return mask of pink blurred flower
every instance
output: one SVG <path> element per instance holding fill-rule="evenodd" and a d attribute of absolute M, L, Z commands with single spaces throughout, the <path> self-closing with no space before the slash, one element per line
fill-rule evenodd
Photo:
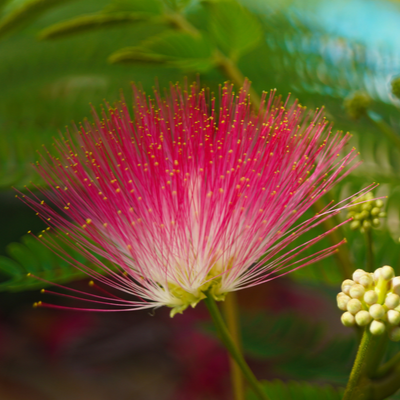
<path fill-rule="evenodd" d="M 92 301 L 114 306 L 110 308 L 125 310 L 164 306 L 172 307 L 171 315 L 195 305 L 209 293 L 217 300 L 222 300 L 226 293 L 262 283 L 327 256 L 341 243 L 297 261 L 300 253 L 326 235 L 322 235 L 280 256 L 281 251 L 302 234 L 339 210 L 331 208 L 294 228 L 290 228 L 308 208 L 347 173 L 343 170 L 356 156 L 354 149 L 340 157 L 349 135 L 331 134 L 320 110 L 309 116 L 299 104 L 283 107 L 272 91 L 258 114 L 252 113 L 245 87 L 235 96 L 228 84 L 222 88 L 220 106 L 216 108 L 213 96 L 193 85 L 186 91 L 174 85 L 165 101 L 156 92 L 155 99 L 147 101 L 146 94 L 134 88 L 134 119 L 130 114 L 124 101 L 102 113 L 102 121 L 94 113 L 95 123 L 86 122 L 72 134 L 55 143 L 58 158 L 49 154 L 37 168 L 50 189 L 43 192 L 59 210 L 33 196 L 25 199 L 48 224 L 71 238 L 84 255 L 108 274 L 102 274 L 77 262 L 45 235 L 42 239 L 57 252 L 98 281 L 139 298 L 131 300 L 110 296 L 89 295 Z M 111 261 L 116 268 L 111 268 L 103 260 Z"/>

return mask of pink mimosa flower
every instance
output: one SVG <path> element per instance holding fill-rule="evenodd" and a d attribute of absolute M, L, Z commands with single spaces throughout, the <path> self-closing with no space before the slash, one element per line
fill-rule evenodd
<path fill-rule="evenodd" d="M 94 302 L 112 305 L 111 309 L 124 310 L 167 306 L 172 308 L 171 315 L 195 305 L 208 294 L 221 301 L 228 292 L 259 284 L 316 261 L 332 253 L 341 243 L 299 260 L 297 255 L 327 234 L 322 235 L 281 255 L 284 249 L 303 233 L 338 211 L 340 207 L 328 209 L 297 227 L 291 227 L 306 210 L 347 173 L 344 169 L 357 155 L 354 149 L 340 157 L 349 135 L 331 134 L 321 112 L 306 116 L 304 109 L 298 104 L 282 107 L 279 99 L 274 99 L 274 91 L 265 99 L 259 113 L 252 113 L 245 87 L 235 96 L 230 85 L 223 86 L 219 108 L 215 106 L 215 100 L 206 90 L 199 90 L 195 85 L 186 90 L 174 85 L 165 101 L 156 92 L 155 99 L 147 101 L 146 95 L 134 88 L 134 118 L 130 114 L 124 101 L 103 113 L 101 121 L 96 115 L 93 124 L 88 122 L 55 144 L 58 156 L 45 156 L 37 168 L 49 187 L 43 192 L 51 203 L 41 202 L 33 195 L 25 200 L 52 227 L 57 228 L 61 237 L 68 235 L 84 255 L 107 273 L 101 273 L 77 262 L 44 235 L 42 240 L 74 265 L 100 282 L 135 296 L 132 300 L 111 296 L 88 295 Z"/>

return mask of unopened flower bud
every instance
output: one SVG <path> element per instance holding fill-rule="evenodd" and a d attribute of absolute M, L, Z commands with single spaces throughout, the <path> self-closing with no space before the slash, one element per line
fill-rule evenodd
<path fill-rule="evenodd" d="M 357 299 L 351 299 L 347 304 L 347 309 L 350 313 L 354 315 L 362 309 L 362 303 Z"/>
<path fill-rule="evenodd" d="M 384 204 L 382 200 L 381 199 L 377 199 L 376 201 L 375 199 L 375 203 L 376 207 L 382 208 Z"/>
<path fill-rule="evenodd" d="M 350 297 L 345 294 L 342 292 L 338 294 L 337 299 L 337 304 L 339 309 L 345 311 L 347 310 L 347 304 L 350 299 Z"/>
<path fill-rule="evenodd" d="M 365 326 L 369 324 L 371 322 L 372 318 L 369 312 L 365 310 L 360 310 L 355 316 L 355 320 L 358 326 Z"/>
<path fill-rule="evenodd" d="M 388 294 L 385 300 L 385 304 L 389 309 L 393 309 L 400 305 L 400 298 L 397 294 L 393 293 L 390 294 Z"/>
<path fill-rule="evenodd" d="M 365 287 L 363 285 L 359 284 L 355 284 L 351 287 L 350 292 L 350 296 L 353 298 L 357 299 L 361 299 L 364 295 L 365 291 Z"/>
<path fill-rule="evenodd" d="M 341 321 L 343 325 L 348 327 L 356 325 L 355 324 L 355 318 L 351 313 L 347 312 L 344 312 L 341 317 Z"/>
<path fill-rule="evenodd" d="M 400 277 L 394 277 L 391 282 L 391 288 L 393 292 L 399 295 L 400 295 Z"/>
<path fill-rule="evenodd" d="M 359 282 L 362 286 L 366 288 L 372 286 L 373 282 L 373 279 L 371 275 L 367 274 L 365 274 L 359 278 Z"/>
<path fill-rule="evenodd" d="M 370 221 L 368 220 L 364 220 L 362 226 L 365 230 L 366 230 L 370 229 L 372 225 Z"/>
<path fill-rule="evenodd" d="M 380 225 L 380 220 L 378 218 L 374 218 L 372 221 L 372 226 L 375 227 L 379 227 Z"/>
<path fill-rule="evenodd" d="M 367 274 L 367 272 L 365 272 L 365 271 L 361 269 L 356 269 L 358 270 L 354 271 L 353 275 L 352 275 L 354 282 L 359 283 L 359 278 L 362 276 Z"/>
<path fill-rule="evenodd" d="M 386 212 L 381 212 L 378 216 L 378 217 L 383 218 L 385 218 L 387 216 Z"/>
<path fill-rule="evenodd" d="M 350 225 L 350 229 L 352 230 L 356 230 L 360 228 L 361 224 L 359 220 L 353 220 Z"/>
<path fill-rule="evenodd" d="M 382 319 L 385 314 L 385 310 L 383 306 L 379 304 L 375 304 L 370 307 L 369 312 L 374 319 Z"/>
<path fill-rule="evenodd" d="M 388 335 L 390 339 L 390 340 L 395 341 L 395 342 L 400 341 L 400 327 L 394 327 L 389 330 Z"/>
<path fill-rule="evenodd" d="M 365 114 L 369 107 L 371 106 L 372 100 L 367 93 L 361 91 L 357 91 L 349 96 L 344 100 L 344 106 L 347 112 L 351 118 L 358 119 Z"/>
<path fill-rule="evenodd" d="M 366 304 L 371 305 L 375 304 L 377 302 L 378 298 L 378 294 L 373 290 L 368 290 L 364 295 L 364 300 Z"/>
<path fill-rule="evenodd" d="M 400 99 L 400 79 L 398 76 L 391 81 L 391 87 L 393 95 Z"/>
<path fill-rule="evenodd" d="M 373 274 L 374 274 L 374 281 L 377 282 L 378 282 L 379 279 L 381 275 L 381 268 L 379 268 L 375 270 Z"/>
<path fill-rule="evenodd" d="M 386 328 L 384 323 L 375 320 L 371 322 L 370 328 L 370 332 L 374 335 L 382 335 L 385 331 Z"/>
<path fill-rule="evenodd" d="M 349 279 L 345 279 L 347 280 L 343 281 L 341 288 L 344 293 L 348 295 L 349 295 L 351 287 L 354 285 L 354 281 Z"/>
<path fill-rule="evenodd" d="M 382 278 L 388 281 L 393 278 L 395 274 L 393 268 L 389 266 L 385 266 L 381 268 L 381 274 Z"/>
<path fill-rule="evenodd" d="M 380 208 L 379 207 L 375 207 L 371 210 L 370 214 L 374 217 L 378 216 L 380 212 Z"/>
<path fill-rule="evenodd" d="M 393 310 L 389 310 L 387 313 L 387 318 L 388 322 L 392 325 L 398 325 L 400 322 L 400 313 L 397 311 Z"/>

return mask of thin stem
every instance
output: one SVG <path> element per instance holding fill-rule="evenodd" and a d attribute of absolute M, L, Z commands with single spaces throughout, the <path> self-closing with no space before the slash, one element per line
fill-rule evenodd
<path fill-rule="evenodd" d="M 379 341 L 384 339 L 380 337 L 372 335 L 369 329 L 365 328 L 363 335 L 352 370 L 349 379 L 343 398 L 343 400 L 354 400 L 361 399 L 365 394 L 363 390 L 370 386 L 369 375 L 373 374 L 374 370 L 376 367 L 373 363 L 376 358 L 376 352 L 381 350 L 381 346 L 375 346 Z"/>
<path fill-rule="evenodd" d="M 380 378 L 385 376 L 393 369 L 398 365 L 400 365 L 400 352 L 399 351 L 398 353 L 380 367 L 374 376 L 374 378 Z"/>
<path fill-rule="evenodd" d="M 372 229 L 367 229 L 365 233 L 366 239 L 367 255 L 366 253 L 367 258 L 366 269 L 367 272 L 373 272 L 374 270 L 374 263 L 373 244 Z"/>
<path fill-rule="evenodd" d="M 242 352 L 241 340 L 238 317 L 237 298 L 236 292 L 232 292 L 227 295 L 225 300 L 222 304 L 226 322 L 233 341 L 236 347 Z M 230 357 L 230 365 L 231 377 L 234 400 L 245 400 L 244 388 L 244 384 L 243 375 L 240 368 L 232 357 Z"/>
<path fill-rule="evenodd" d="M 236 361 L 249 385 L 260 400 L 270 400 L 264 392 L 260 384 L 249 367 L 240 351 L 236 346 L 226 326 L 215 301 L 213 297 L 210 295 L 204 300 L 217 331 L 218 335 L 233 359 Z"/>
<path fill-rule="evenodd" d="M 335 251 L 334 255 L 339 266 L 343 279 L 347 279 L 352 276 L 355 269 L 351 261 L 351 257 L 346 243 L 340 247 L 336 253 Z M 337 229 L 332 231 L 339 223 L 336 218 L 336 216 L 332 216 L 334 217 L 324 220 L 321 224 L 325 232 L 332 230 L 328 236 L 329 241 L 334 245 L 340 242 L 342 239 L 341 231 Z M 321 212 L 325 207 L 324 203 L 322 199 L 318 199 L 312 206 L 314 210 L 317 214 Z"/>

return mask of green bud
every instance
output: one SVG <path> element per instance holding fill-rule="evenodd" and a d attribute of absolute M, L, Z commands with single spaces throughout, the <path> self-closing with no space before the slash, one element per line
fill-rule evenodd
<path fill-rule="evenodd" d="M 370 214 L 369 216 L 369 211 L 368 211 L 364 209 L 360 214 L 361 215 L 361 219 L 365 219 L 369 218 Z"/>
<path fill-rule="evenodd" d="M 400 99 L 400 77 L 395 77 L 391 82 L 391 87 L 393 95 Z"/>
<path fill-rule="evenodd" d="M 359 220 L 353 220 L 350 225 L 350 229 L 352 230 L 356 230 L 360 228 L 361 224 Z"/>
<path fill-rule="evenodd" d="M 366 202 L 368 203 L 364 203 L 361 205 L 361 209 L 364 211 L 370 211 L 372 209 L 372 205 L 371 202 Z"/>
<path fill-rule="evenodd" d="M 384 218 L 388 215 L 387 214 L 386 212 L 383 212 L 379 213 L 378 217 L 383 218 Z"/>
<path fill-rule="evenodd" d="M 371 106 L 372 100 L 368 94 L 364 92 L 359 91 L 352 94 L 346 98 L 344 102 L 344 106 L 347 112 L 351 118 L 358 119 L 365 114 L 369 107 Z"/>
<path fill-rule="evenodd" d="M 384 204 L 382 200 L 381 199 L 377 199 L 375 202 L 376 207 L 382 208 Z"/>
<path fill-rule="evenodd" d="M 356 320 L 357 325 L 361 326 L 365 326 L 369 324 L 371 322 L 372 318 L 369 312 L 364 310 L 362 310 L 358 312 L 355 317 L 355 322 Z"/>
<path fill-rule="evenodd" d="M 372 221 L 372 226 L 375 227 L 379 227 L 380 225 L 380 220 L 378 218 L 374 218 Z"/>
<path fill-rule="evenodd" d="M 378 207 L 374 207 L 370 212 L 370 213 L 373 217 L 378 216 L 380 212 L 380 208 Z"/>
<path fill-rule="evenodd" d="M 341 319 L 342 324 L 347 327 L 354 326 L 355 324 L 355 317 L 351 314 L 352 313 L 346 312 L 342 314 Z"/>
<path fill-rule="evenodd" d="M 370 328 L 370 332 L 374 335 L 382 335 L 385 331 L 386 328 L 384 323 L 375 320 L 371 322 Z"/>
<path fill-rule="evenodd" d="M 368 220 L 364 220 L 362 225 L 365 230 L 369 230 L 370 229 L 372 225 L 370 221 Z"/>

